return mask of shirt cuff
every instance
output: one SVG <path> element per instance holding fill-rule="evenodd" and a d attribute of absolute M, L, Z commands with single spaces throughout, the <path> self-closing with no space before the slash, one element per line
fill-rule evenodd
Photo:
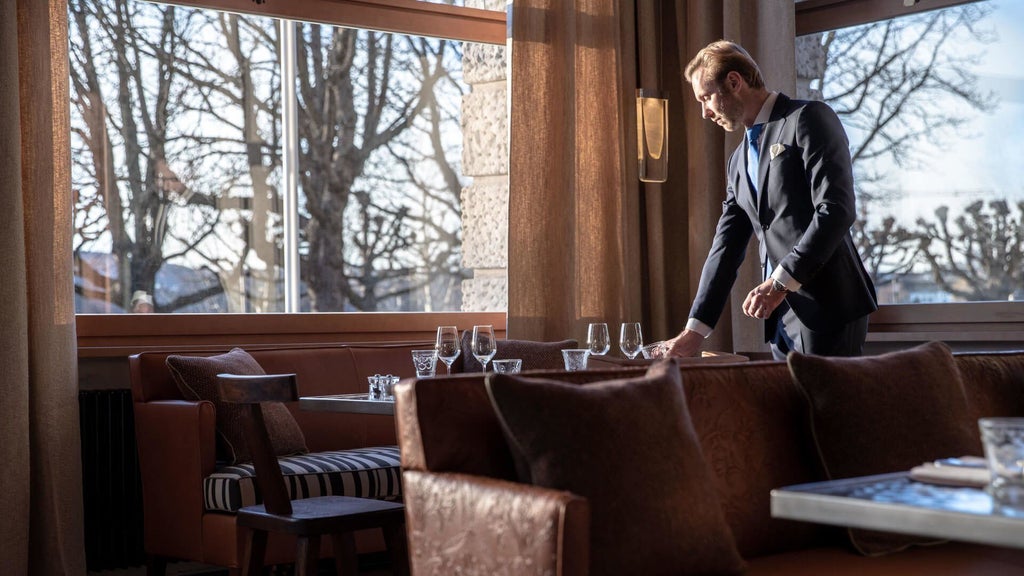
<path fill-rule="evenodd" d="M 772 279 L 776 280 L 784 286 L 785 286 L 788 291 L 793 292 L 797 291 L 801 288 L 802 284 L 794 279 L 783 267 L 777 266 L 771 275 Z"/>
<path fill-rule="evenodd" d="M 705 338 L 709 337 L 713 330 L 714 329 L 699 320 L 695 318 L 691 318 L 686 322 L 685 328 L 696 332 Z"/>

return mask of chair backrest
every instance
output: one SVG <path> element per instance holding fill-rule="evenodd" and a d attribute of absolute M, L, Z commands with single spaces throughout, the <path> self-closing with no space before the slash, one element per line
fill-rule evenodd
<path fill-rule="evenodd" d="M 245 436 L 256 473 L 256 482 L 262 494 L 265 508 L 270 513 L 287 515 L 292 513 L 291 504 L 282 473 L 272 446 L 264 419 L 260 402 L 290 402 L 298 399 L 296 374 L 244 375 L 218 374 L 218 388 L 222 401 L 246 405 L 244 424 Z"/>

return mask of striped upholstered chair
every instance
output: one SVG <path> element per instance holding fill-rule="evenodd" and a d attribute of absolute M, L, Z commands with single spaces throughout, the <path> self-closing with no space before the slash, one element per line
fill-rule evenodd
<path fill-rule="evenodd" d="M 217 373 L 243 374 L 296 373 L 300 395 L 357 393 L 366 390 L 366 376 L 391 371 L 402 377 L 413 375 L 410 352 L 424 343 L 347 346 L 330 345 L 254 348 L 219 354 L 208 352 L 145 352 L 129 358 L 136 435 L 142 483 L 144 515 L 144 541 L 150 575 L 164 575 L 168 560 L 186 560 L 233 569 L 241 567 L 248 529 L 237 523 L 238 510 L 264 501 L 256 482 L 256 471 L 244 447 L 233 443 L 242 433 L 239 409 L 233 410 L 216 396 Z M 403 494 L 393 420 L 389 417 L 314 413 L 297 410 L 295 403 L 285 403 L 286 409 L 270 410 L 276 451 L 290 499 L 335 495 L 401 502 Z M 272 533 L 267 541 L 266 564 L 288 564 L 296 561 L 295 538 Z M 380 530 L 363 530 L 355 536 L 358 553 L 381 551 L 385 547 Z M 322 556 L 331 556 L 333 546 L 327 541 Z"/>

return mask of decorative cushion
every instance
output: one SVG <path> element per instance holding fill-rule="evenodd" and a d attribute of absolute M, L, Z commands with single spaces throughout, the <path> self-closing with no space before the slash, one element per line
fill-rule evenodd
<path fill-rule="evenodd" d="M 558 342 L 544 342 L 524 340 L 497 340 L 497 350 L 493 359 L 506 359 L 517 358 L 522 359 L 522 370 L 548 369 L 564 369 L 564 362 L 560 350 L 570 348 L 578 348 L 578 342 L 572 338 Z M 472 354 L 472 331 L 464 331 L 462 335 L 462 372 L 482 372 L 482 366 Z"/>
<path fill-rule="evenodd" d="M 975 421 L 981 417 L 1024 416 L 1024 351 L 1007 352 L 959 353 L 954 356 L 961 377 L 963 381 L 971 420 Z M 979 434 L 977 454 L 981 453 L 981 443 Z M 974 432 L 978 432 L 977 427 L 971 427 Z"/>
<path fill-rule="evenodd" d="M 214 403 L 216 410 L 216 427 L 218 434 L 218 458 L 230 464 L 250 461 L 251 457 L 244 436 L 243 423 L 244 405 L 221 402 L 217 387 L 217 375 L 223 373 L 246 375 L 261 375 L 265 373 L 255 359 L 242 349 L 236 347 L 227 353 L 211 357 L 170 355 L 165 360 L 180 391 L 187 400 L 206 400 Z M 264 417 L 275 454 L 282 456 L 308 452 L 303 434 L 296 421 L 284 404 L 267 402 L 262 404 Z"/>
<path fill-rule="evenodd" d="M 643 377 L 603 381 L 584 385 L 505 374 L 488 374 L 486 384 L 493 406 L 507 434 L 511 450 L 520 452 L 529 469 L 527 480 L 536 485 L 568 491 L 587 498 L 591 509 L 591 575 L 735 574 L 744 566 L 722 513 L 711 478 L 688 415 L 677 362 L 670 360 L 654 364 Z"/>
<path fill-rule="evenodd" d="M 925 461 L 974 453 L 979 449 L 969 416 L 960 375 L 949 347 L 939 342 L 933 342 L 910 349 L 881 355 L 855 358 L 828 358 L 791 353 L 787 359 L 791 374 L 809 402 L 812 431 L 822 464 L 828 477 L 834 479 L 909 470 Z M 934 540 L 850 529 L 851 543 L 863 554 L 874 555 L 895 551 L 916 543 L 926 543 Z"/>
<path fill-rule="evenodd" d="M 396 445 L 314 453 L 278 458 L 291 499 L 335 495 L 398 501 L 402 497 L 399 449 Z M 235 512 L 242 507 L 258 504 L 262 502 L 256 491 L 254 466 L 250 463 L 222 467 L 204 479 L 204 504 L 207 511 Z"/>

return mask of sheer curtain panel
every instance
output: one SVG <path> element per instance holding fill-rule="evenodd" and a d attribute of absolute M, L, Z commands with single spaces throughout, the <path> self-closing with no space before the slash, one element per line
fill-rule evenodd
<path fill-rule="evenodd" d="M 510 185 L 508 337 L 539 340 L 583 339 L 588 321 L 605 321 L 612 325 L 625 320 L 641 320 L 642 269 L 639 259 L 640 223 L 636 153 L 635 100 L 636 81 L 634 0 L 516 0 L 512 5 Z"/>
<path fill-rule="evenodd" d="M 67 43 L 67 9 L 66 0 L 6 0 L 0 3 L 0 137 L 0 213 L 6 218 L 0 229 L 0 270 L 4 270 L 0 290 L 0 452 L 5 471 L 0 476 L 0 570 L 6 575 L 85 575 L 77 369 L 71 247 L 71 211 Z"/>

